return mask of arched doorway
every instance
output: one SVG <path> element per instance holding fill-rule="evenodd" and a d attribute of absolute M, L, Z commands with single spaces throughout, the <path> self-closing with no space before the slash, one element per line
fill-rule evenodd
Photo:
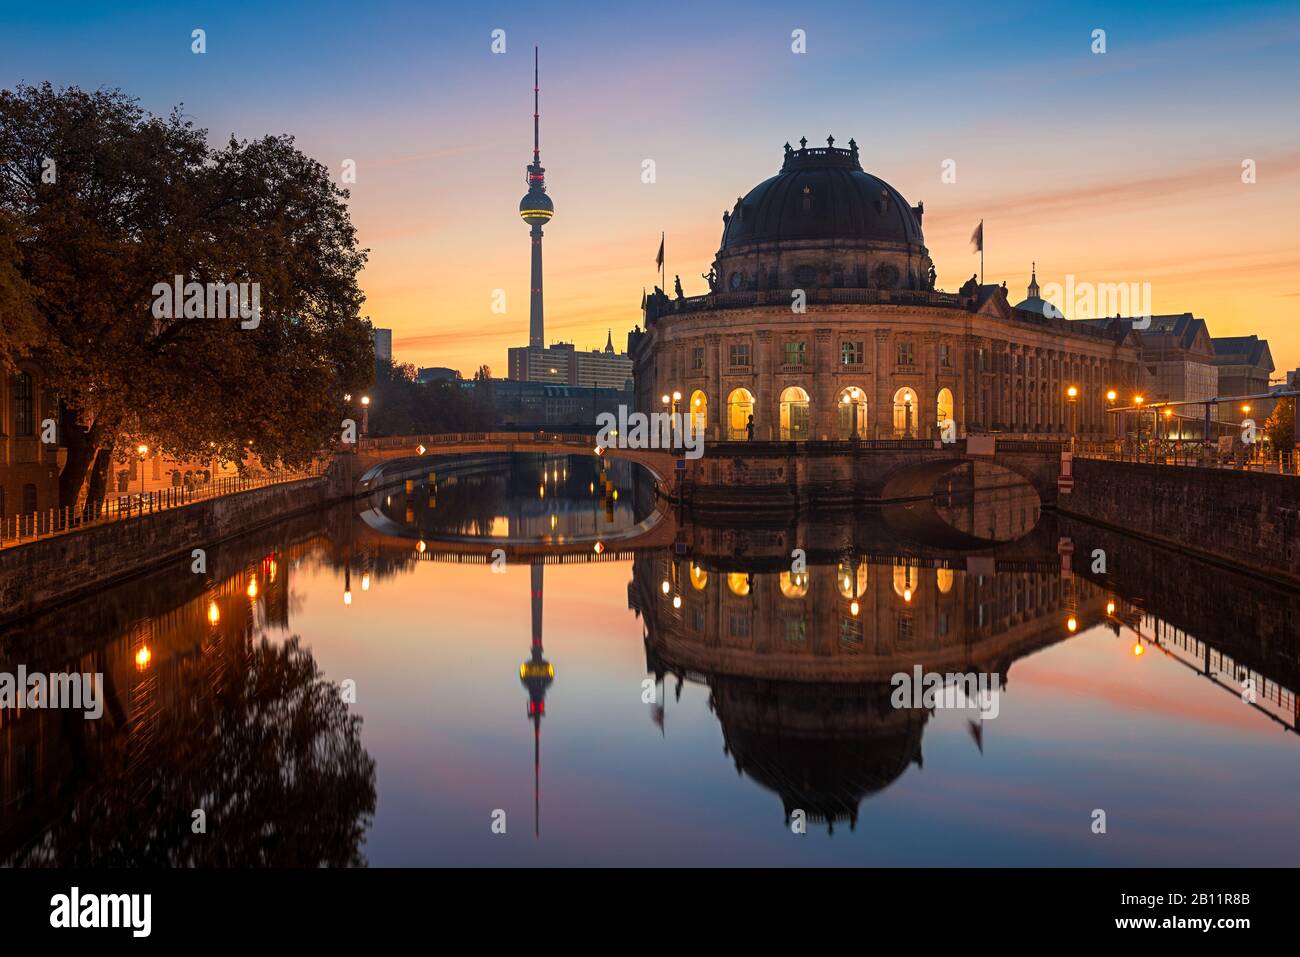
<path fill-rule="evenodd" d="M 917 401 L 916 394 L 912 389 L 905 387 L 898 390 L 893 397 L 893 426 L 895 436 L 899 438 L 917 438 Z"/>
<path fill-rule="evenodd" d="M 866 590 L 868 583 L 868 566 L 866 562 L 843 560 L 839 564 L 837 570 L 837 587 L 840 594 L 845 598 L 852 599 L 862 596 Z"/>
<path fill-rule="evenodd" d="M 809 397 L 805 390 L 797 386 L 792 386 L 785 389 L 780 395 L 780 439 L 790 441 L 806 441 L 809 437 Z"/>
<path fill-rule="evenodd" d="M 728 438 L 732 440 L 746 440 L 750 438 L 748 427 L 752 420 L 754 409 L 754 396 L 746 388 L 739 388 L 730 393 L 728 400 Z"/>
<path fill-rule="evenodd" d="M 849 439 L 855 436 L 861 439 L 870 437 L 868 433 L 868 410 L 866 393 L 858 387 L 850 386 L 841 391 L 837 400 L 838 433 L 841 439 Z"/>
<path fill-rule="evenodd" d="M 689 408 L 691 419 L 692 431 L 697 435 L 704 435 L 707 424 L 707 396 L 702 390 L 695 390 L 691 395 Z"/>
<path fill-rule="evenodd" d="M 936 402 L 936 425 L 941 436 L 946 422 L 951 421 L 955 422 L 955 409 L 953 395 L 950 389 L 945 387 L 939 390 Z"/>

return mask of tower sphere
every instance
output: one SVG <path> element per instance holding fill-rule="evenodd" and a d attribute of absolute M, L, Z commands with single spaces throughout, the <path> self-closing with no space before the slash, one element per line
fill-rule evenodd
<path fill-rule="evenodd" d="M 530 225 L 542 226 L 553 217 L 553 202 L 547 194 L 537 189 L 530 189 L 520 202 L 519 207 L 521 219 Z"/>

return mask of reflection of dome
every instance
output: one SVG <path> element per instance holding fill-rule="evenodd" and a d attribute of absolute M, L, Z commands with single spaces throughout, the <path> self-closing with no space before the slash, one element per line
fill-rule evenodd
<path fill-rule="evenodd" d="M 711 678 L 713 708 L 722 726 L 726 748 L 740 772 L 781 796 L 787 820 L 795 810 L 804 810 L 809 823 L 846 820 L 855 827 L 861 800 L 887 787 L 913 763 L 922 764 L 921 739 L 927 713 L 922 709 L 895 709 L 890 705 L 890 685 L 850 685 L 760 681 L 731 677 Z"/>

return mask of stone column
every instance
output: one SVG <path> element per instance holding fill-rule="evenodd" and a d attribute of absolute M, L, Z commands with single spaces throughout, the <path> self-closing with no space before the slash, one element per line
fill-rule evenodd
<path fill-rule="evenodd" d="M 874 380 L 874 393 L 869 411 L 872 424 L 870 438 L 892 437 L 892 393 L 894 358 L 891 352 L 891 333 L 887 330 L 876 329 L 871 343 Z"/>
<path fill-rule="evenodd" d="M 815 330 L 812 344 L 815 387 L 811 396 L 810 423 L 811 439 L 833 438 L 836 426 L 834 403 L 836 369 L 835 340 L 833 329 L 820 328 Z"/>
<path fill-rule="evenodd" d="M 720 346 L 722 338 L 720 334 L 710 333 L 705 336 L 706 393 L 708 406 L 707 415 L 709 425 L 708 434 L 713 440 L 725 439 L 727 418 L 726 397 L 722 388 L 720 360 Z"/>
<path fill-rule="evenodd" d="M 755 393 L 754 434 L 756 440 L 770 440 L 776 437 L 779 420 L 779 396 L 774 394 L 773 353 L 772 332 L 768 330 L 758 330 L 755 335 L 755 346 L 753 388 Z"/>

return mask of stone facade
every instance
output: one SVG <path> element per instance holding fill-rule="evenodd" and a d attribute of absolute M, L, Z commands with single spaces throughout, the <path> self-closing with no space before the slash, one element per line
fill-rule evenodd
<path fill-rule="evenodd" d="M 656 290 L 645 302 L 645 332 L 637 336 L 634 367 L 638 406 L 644 411 L 670 410 L 693 415 L 711 440 L 806 440 L 940 437 L 940 423 L 951 419 L 958 434 L 997 432 L 1039 436 L 1107 436 L 1107 391 L 1128 392 L 1137 384 L 1137 350 L 1130 332 L 1083 325 L 1009 305 L 1005 286 L 981 285 L 973 277 L 955 294 L 935 290 L 935 270 L 920 232 L 924 206 L 911 206 L 889 185 L 860 169 L 857 149 L 807 148 L 788 148 L 781 172 L 754 189 L 725 214 L 722 243 L 708 276 L 710 293 L 692 298 Z M 1065 391 L 1077 386 L 1078 400 L 1072 405 Z"/>
<path fill-rule="evenodd" d="M 42 421 L 49 419 L 58 420 L 58 399 L 39 366 L 32 362 L 21 362 L 17 371 L 7 376 L 0 391 L 0 519 L 12 520 L 15 515 L 29 515 L 58 507 L 58 477 L 65 453 L 57 443 L 45 444 L 41 443 Z"/>

